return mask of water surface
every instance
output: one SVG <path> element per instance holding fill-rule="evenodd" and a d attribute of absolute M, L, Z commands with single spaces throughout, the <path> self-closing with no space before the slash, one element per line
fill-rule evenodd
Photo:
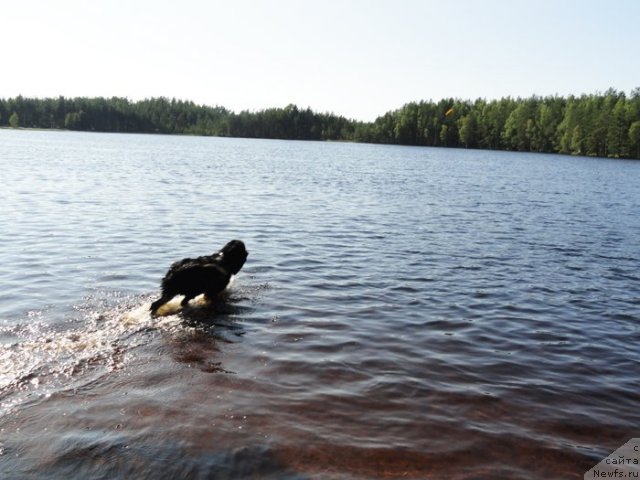
<path fill-rule="evenodd" d="M 639 350 L 640 292 L 640 162 L 588 158 L 356 144 L 0 130 L 0 476 L 11 479 L 57 478 L 338 478 L 576 478 L 630 438 L 640 436 Z M 251 256 L 224 298 L 214 305 L 198 305 L 155 320 L 147 315 L 148 304 L 158 296 L 159 282 L 172 260 L 214 252 L 232 238 L 244 239 Z"/>

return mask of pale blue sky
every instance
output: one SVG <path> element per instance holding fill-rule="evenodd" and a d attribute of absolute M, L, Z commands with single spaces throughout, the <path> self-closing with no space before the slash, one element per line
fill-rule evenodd
<path fill-rule="evenodd" d="M 124 96 L 134 100 L 154 96 L 168 96 L 237 110 L 284 106 L 290 103 L 320 111 L 330 111 L 356 119 L 371 120 L 410 101 L 448 97 L 465 98 L 594 93 L 611 87 L 627 92 L 640 85 L 640 0 L 327 0 L 313 2 L 300 0 L 173 0 L 0 0 L 2 42 L 0 96 Z"/>

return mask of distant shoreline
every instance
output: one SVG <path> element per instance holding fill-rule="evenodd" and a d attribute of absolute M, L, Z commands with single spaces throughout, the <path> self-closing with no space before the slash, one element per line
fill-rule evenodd
<path fill-rule="evenodd" d="M 120 97 L 106 98 L 32 98 L 18 97 L 0 100 L 0 128 L 19 128 L 41 130 L 183 135 L 294 140 L 339 141 L 366 143 L 542 153 L 556 153 L 580 156 L 640 159 L 640 87 L 628 94 L 611 89 L 604 93 L 564 97 L 503 98 L 489 101 L 478 99 L 474 101 L 449 98 L 437 102 L 429 101 L 411 102 L 396 110 L 388 112 L 371 122 L 356 121 L 331 113 L 321 113 L 291 105 L 252 112 L 244 111 L 236 113 L 219 106 L 209 107 L 192 102 L 159 97 L 134 102 Z"/>
<path fill-rule="evenodd" d="M 607 160 L 639 160 L 634 158 L 620 158 L 604 157 L 593 155 L 580 155 L 568 153 L 556 152 L 523 152 L 507 150 L 498 150 L 460 147 L 438 147 L 419 145 L 385 144 L 366 142 L 362 142 L 351 140 L 308 140 L 254 137 L 237 137 L 206 135 L 171 133 L 126 132 L 91 131 L 89 130 L 76 130 L 53 128 L 49 129 L 45 128 L 17 127 L 0 126 L 0 131 L 46 132 L 96 134 L 133 135 L 145 135 L 162 136 L 185 137 L 217 138 L 259 140 L 287 141 L 300 142 L 312 142 L 357 144 L 380 145 L 422 148 L 447 149 L 474 150 L 479 151 L 511 153 L 532 153 L 542 155 L 558 155 L 570 157 L 599 158 Z"/>

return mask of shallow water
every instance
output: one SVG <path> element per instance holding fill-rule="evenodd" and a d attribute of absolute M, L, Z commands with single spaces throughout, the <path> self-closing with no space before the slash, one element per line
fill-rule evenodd
<path fill-rule="evenodd" d="M 640 274 L 640 162 L 588 158 L 332 143 L 0 130 L 0 462 L 1 478 L 298 478 L 576 478 L 630 438 L 640 436 Z M 146 313 L 172 260 L 211 253 L 233 238 L 243 238 L 251 255 L 224 298 L 212 306 L 196 302 L 182 312 L 174 301 L 173 313 L 153 320 Z"/>

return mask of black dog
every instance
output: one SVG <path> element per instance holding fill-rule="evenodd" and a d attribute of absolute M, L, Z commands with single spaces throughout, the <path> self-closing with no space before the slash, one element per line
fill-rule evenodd
<path fill-rule="evenodd" d="M 217 295 L 225 289 L 233 275 L 237 274 L 245 263 L 248 253 L 243 242 L 239 240 L 233 240 L 228 243 L 218 252 L 209 256 L 203 256 L 193 259 L 187 258 L 172 264 L 162 281 L 162 297 L 151 304 L 150 311 L 154 316 L 160 307 L 169 301 L 175 296 L 180 294 L 185 296 L 181 303 L 184 308 L 189 301 L 198 295 L 204 293 L 209 300 L 213 300 Z"/>

